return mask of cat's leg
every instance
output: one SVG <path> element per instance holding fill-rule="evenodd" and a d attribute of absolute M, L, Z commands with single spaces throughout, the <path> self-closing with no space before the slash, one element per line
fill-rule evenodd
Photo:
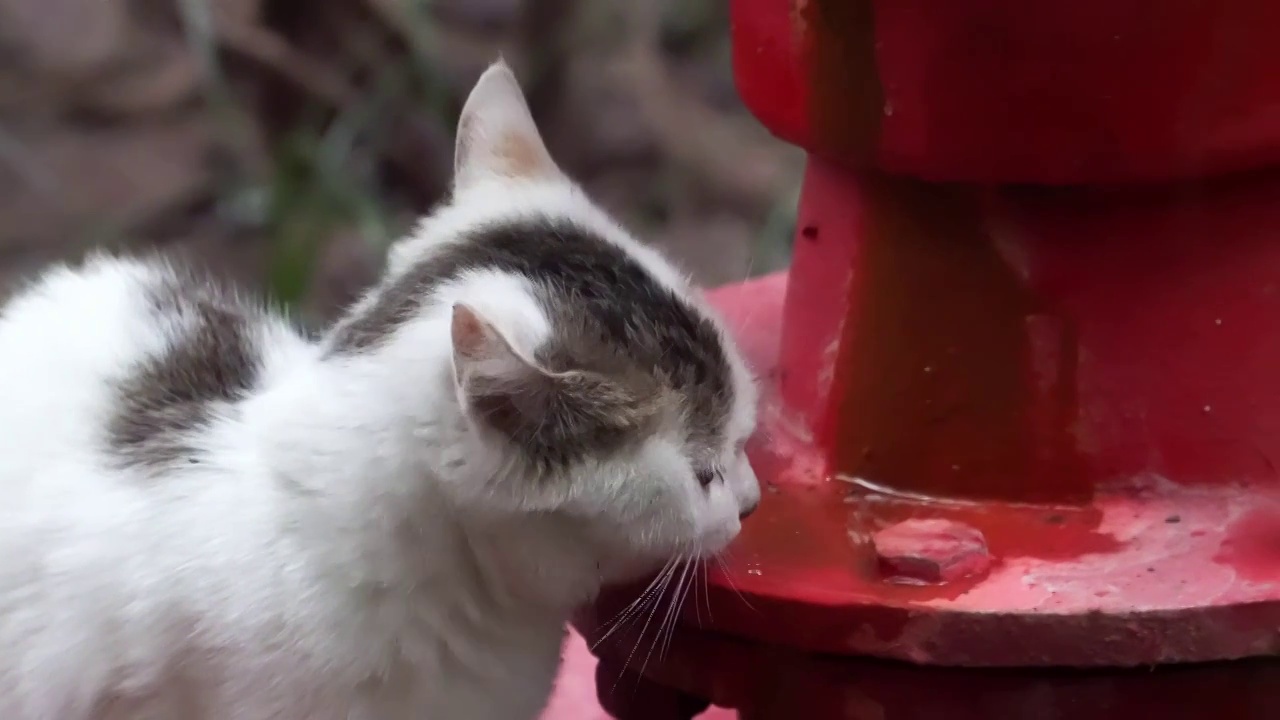
<path fill-rule="evenodd" d="M 651 681 L 633 670 L 629 670 L 613 662 L 602 660 L 596 668 L 596 686 L 598 699 L 602 707 L 617 720 L 691 720 L 706 711 L 710 705 L 709 701 Z"/>

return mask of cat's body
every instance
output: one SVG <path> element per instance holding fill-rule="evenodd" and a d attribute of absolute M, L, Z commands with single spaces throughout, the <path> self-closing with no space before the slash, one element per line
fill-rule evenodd
<path fill-rule="evenodd" d="M 739 357 L 680 275 L 614 225 L 553 169 L 508 70 L 499 64 L 483 77 L 462 115 L 455 199 L 393 250 L 387 278 L 317 343 L 302 336 L 279 317 L 161 259 L 93 258 L 80 267 L 51 270 L 0 309 L 0 717 L 6 720 L 527 719 L 535 718 L 552 688 L 566 617 L 605 582 L 632 578 L 676 556 L 692 558 L 722 549 L 759 496 L 740 444 L 753 427 L 754 394 Z"/>
<path fill-rule="evenodd" d="M 333 437 L 317 444 L 317 458 L 282 464 L 271 457 L 312 429 L 372 422 L 349 414 L 353 406 L 330 407 L 318 349 L 278 321 L 224 296 L 219 311 L 238 315 L 228 321 L 262 334 L 243 348 L 255 363 L 262 395 L 210 411 L 208 430 L 191 433 L 189 447 L 159 467 L 127 457 L 151 451 L 157 461 L 169 454 L 153 435 L 150 450 L 113 444 L 131 379 L 168 349 L 191 341 L 195 323 L 209 322 L 196 311 L 169 328 L 157 322 L 151 296 L 177 279 L 163 265 L 101 259 L 78 272 L 65 271 L 47 278 L 0 321 L 0 343 L 21 342 L 41 353 L 0 353 L 1 484 L 7 497 L 0 507 L 0 648 L 0 718 L 329 718 L 472 717 L 462 710 L 480 694 L 494 713 L 485 717 L 532 717 L 543 700 L 558 658 L 563 608 L 540 610 L 520 597 L 501 598 L 479 578 L 483 561 L 441 499 L 399 496 L 396 487 L 371 487 L 358 482 L 380 462 L 379 451 Z M 204 349 L 215 364 L 230 349 L 215 342 Z M 366 398 L 372 415 L 396 398 Z M 448 678 L 448 691 L 423 683 L 420 677 Z M 270 702 L 287 696 L 299 704 L 268 710 Z M 397 537 L 400 523 L 423 537 Z M 302 478 L 280 474 L 282 465 L 306 473 Z"/>

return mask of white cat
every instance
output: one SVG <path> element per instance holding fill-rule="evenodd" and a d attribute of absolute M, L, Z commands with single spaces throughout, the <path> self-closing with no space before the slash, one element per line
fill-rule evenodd
<path fill-rule="evenodd" d="M 714 554 L 734 538 L 760 493 L 741 446 L 754 427 L 755 389 L 736 348 L 683 275 L 599 211 L 550 159 L 511 71 L 499 61 L 480 78 L 460 117 L 453 198 L 392 249 L 386 277 L 318 342 L 308 341 L 281 318 L 197 275 L 160 260 L 95 257 L 76 267 L 51 269 L 0 309 L 0 717 L 4 720 L 450 720 L 535 718 L 550 694 L 567 617 L 604 584 L 652 572 L 669 559 Z"/>

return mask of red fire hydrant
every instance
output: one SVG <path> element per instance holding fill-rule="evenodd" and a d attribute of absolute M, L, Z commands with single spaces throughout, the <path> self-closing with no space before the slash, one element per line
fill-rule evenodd
<path fill-rule="evenodd" d="M 599 644 L 598 692 L 607 709 L 623 719 L 692 718 L 708 701 L 738 709 L 743 718 L 847 718 L 853 720 L 1109 720 L 1113 718 L 1280 718 L 1280 295 L 1280 3 L 1267 0 L 732 0 L 735 70 L 747 106 L 777 135 L 810 151 L 790 272 L 719 290 L 713 297 L 734 325 L 765 386 L 760 433 L 751 449 L 765 496 L 703 598 L 683 605 L 675 638 L 644 664 L 630 650 L 651 643 L 637 622 Z M 607 596 L 577 623 L 590 642 L 633 595 Z"/>

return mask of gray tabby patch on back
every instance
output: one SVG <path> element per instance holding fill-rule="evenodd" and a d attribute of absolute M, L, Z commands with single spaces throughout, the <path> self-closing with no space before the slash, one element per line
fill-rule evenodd
<path fill-rule="evenodd" d="M 123 466 L 159 469 L 176 462 L 200 462 L 190 438 L 208 426 L 218 405 L 227 407 L 252 389 L 262 369 L 262 358 L 252 342 L 250 322 L 260 313 L 205 277 L 176 273 L 148 291 L 148 298 L 158 319 L 171 318 L 184 332 L 165 352 L 142 361 L 117 387 L 119 409 L 107 426 L 109 448 Z"/>
<path fill-rule="evenodd" d="M 566 219 L 547 217 L 513 223 L 477 228 L 455 243 L 447 244 L 378 290 L 371 307 L 337 327 L 329 338 L 331 354 L 350 354 L 373 351 L 419 311 L 437 287 L 471 269 L 494 269 L 528 277 L 553 326 L 553 339 L 534 353 L 539 365 L 554 373 L 574 371 L 580 388 L 559 388 L 561 397 L 570 397 L 556 414 L 521 412 L 520 403 L 538 407 L 526 398 L 480 393 L 481 409 L 495 427 L 510 436 L 547 465 L 560 466 L 591 454 L 614 452 L 647 423 L 655 422 L 661 401 L 674 401 L 690 432 L 689 441 L 696 454 L 708 457 L 722 444 L 733 398 L 729 364 L 717 328 L 680 296 L 660 283 L 623 249 Z"/>

